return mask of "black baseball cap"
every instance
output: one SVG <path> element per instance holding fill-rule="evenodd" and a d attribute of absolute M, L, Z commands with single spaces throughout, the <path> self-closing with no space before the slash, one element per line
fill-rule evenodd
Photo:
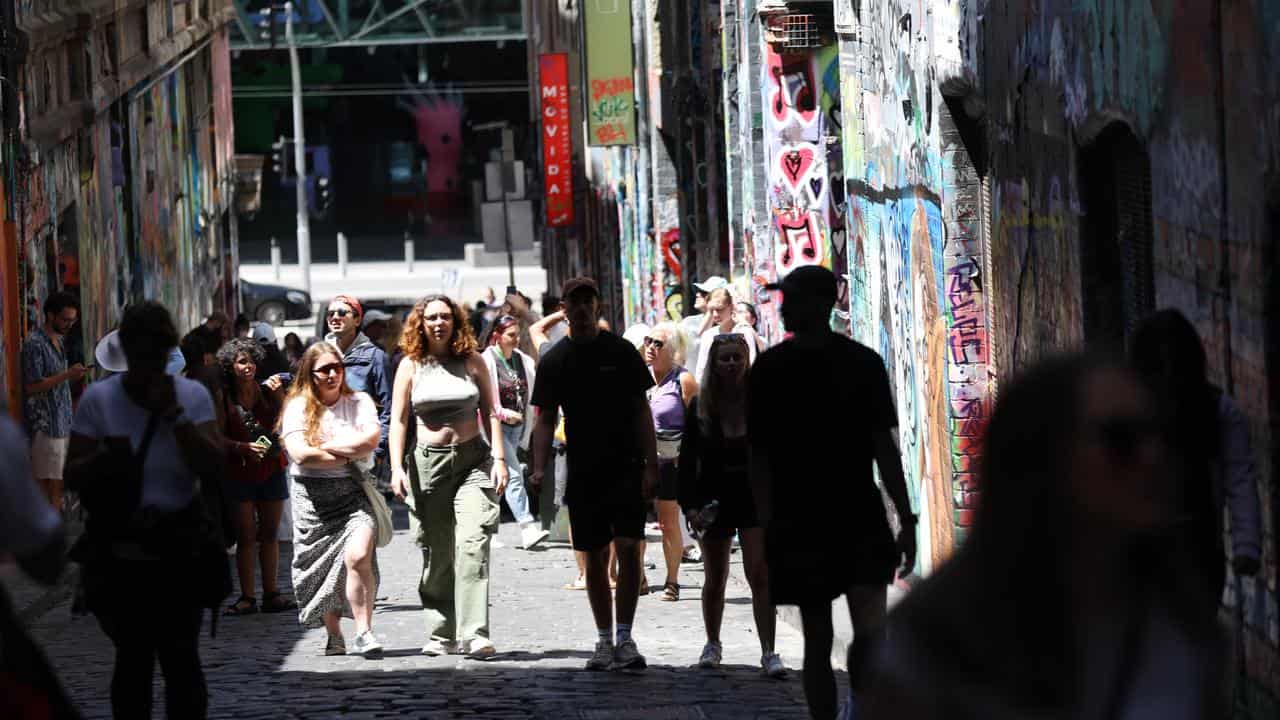
<path fill-rule="evenodd" d="M 594 279 L 588 277 L 580 276 L 567 280 L 562 287 L 561 297 L 566 300 L 575 292 L 579 292 L 585 289 L 590 291 L 595 297 L 600 297 L 599 289 Z"/>
<path fill-rule="evenodd" d="M 825 267 L 813 265 L 814 266 L 803 266 L 792 271 L 780 280 L 766 285 L 766 289 L 783 292 L 785 302 L 786 298 L 803 296 L 817 301 L 835 303 L 837 296 L 837 285 L 835 275 Z"/>

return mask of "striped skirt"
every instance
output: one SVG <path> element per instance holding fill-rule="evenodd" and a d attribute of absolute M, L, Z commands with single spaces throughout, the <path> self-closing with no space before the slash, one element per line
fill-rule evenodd
<path fill-rule="evenodd" d="M 295 597 L 299 605 L 299 622 L 306 627 L 323 626 L 323 615 L 331 612 L 351 619 L 352 612 L 345 594 L 346 575 L 345 550 L 349 538 L 360 528 L 370 528 L 376 534 L 376 522 L 365 491 L 351 478 L 327 478 L 295 476 L 292 495 L 293 524 L 293 543 L 292 580 Z M 380 575 L 375 551 L 373 559 L 374 586 L 370 589 L 371 597 L 376 595 Z"/>

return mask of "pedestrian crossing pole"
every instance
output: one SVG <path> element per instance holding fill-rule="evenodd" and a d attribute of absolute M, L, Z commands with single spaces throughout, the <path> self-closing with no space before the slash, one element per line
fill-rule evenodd
<path fill-rule="evenodd" d="M 305 144 L 302 87 L 299 57 L 295 41 L 293 25 L 292 3 L 285 3 L 284 10 L 286 21 L 286 39 L 291 65 L 293 122 L 294 126 L 294 154 L 296 190 L 298 262 L 303 292 L 311 293 L 311 249 L 307 195 L 306 145 Z"/>

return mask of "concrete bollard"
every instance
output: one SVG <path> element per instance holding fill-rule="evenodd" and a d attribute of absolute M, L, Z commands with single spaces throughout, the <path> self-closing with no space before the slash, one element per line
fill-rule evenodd
<path fill-rule="evenodd" d="M 340 232 L 337 235 L 337 250 L 340 275 L 342 278 L 346 278 L 348 274 L 348 246 L 347 239 L 344 233 Z"/>
<path fill-rule="evenodd" d="M 278 281 L 281 279 L 281 249 L 275 237 L 271 237 L 270 242 L 270 256 L 274 279 Z"/>
<path fill-rule="evenodd" d="M 404 251 L 405 263 L 407 267 L 407 272 L 411 274 L 414 272 L 414 259 L 415 255 L 414 240 L 410 233 L 406 231 L 404 235 Z"/>

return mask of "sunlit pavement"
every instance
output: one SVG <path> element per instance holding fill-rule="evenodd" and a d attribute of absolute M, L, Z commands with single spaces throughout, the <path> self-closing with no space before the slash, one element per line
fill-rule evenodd
<path fill-rule="evenodd" d="M 641 600 L 634 634 L 651 667 L 643 674 L 588 673 L 582 669 L 596 636 L 585 592 L 561 589 L 577 572 L 570 549 L 560 543 L 532 553 L 518 549 L 518 527 L 507 523 L 495 542 L 492 593 L 492 634 L 500 655 L 486 662 L 454 657 L 428 658 L 418 654 L 424 638 L 416 586 L 422 556 L 403 531 L 378 555 L 383 578 L 373 627 L 387 648 L 382 660 L 322 656 L 323 630 L 301 630 L 292 612 L 219 619 L 217 638 L 209 639 L 207 621 L 202 634 L 202 653 L 211 695 L 210 717 L 245 718 L 393 717 L 578 718 L 806 718 L 798 671 L 783 682 L 759 676 L 759 650 L 738 552 L 735 556 L 722 635 L 725 663 L 717 672 L 693 668 L 704 641 L 699 599 L 702 570 L 696 565 L 682 565 L 682 600 L 676 604 L 660 601 L 661 569 L 647 571 L 656 591 Z M 113 653 L 92 617 L 73 618 L 64 600 L 37 619 L 32 630 L 85 717 L 109 717 L 109 684 Z M 777 647 L 790 668 L 798 666 L 803 643 L 795 630 L 780 622 Z M 163 603 L 174 589 L 158 577 L 154 586 L 136 589 L 138 603 Z M 163 703 L 157 668 L 156 716 L 162 716 Z M 658 542 L 649 545 L 649 558 L 660 563 Z M 285 552 L 282 587 L 287 587 L 287 548 Z M 353 633 L 350 621 L 343 621 L 349 641 Z"/>

